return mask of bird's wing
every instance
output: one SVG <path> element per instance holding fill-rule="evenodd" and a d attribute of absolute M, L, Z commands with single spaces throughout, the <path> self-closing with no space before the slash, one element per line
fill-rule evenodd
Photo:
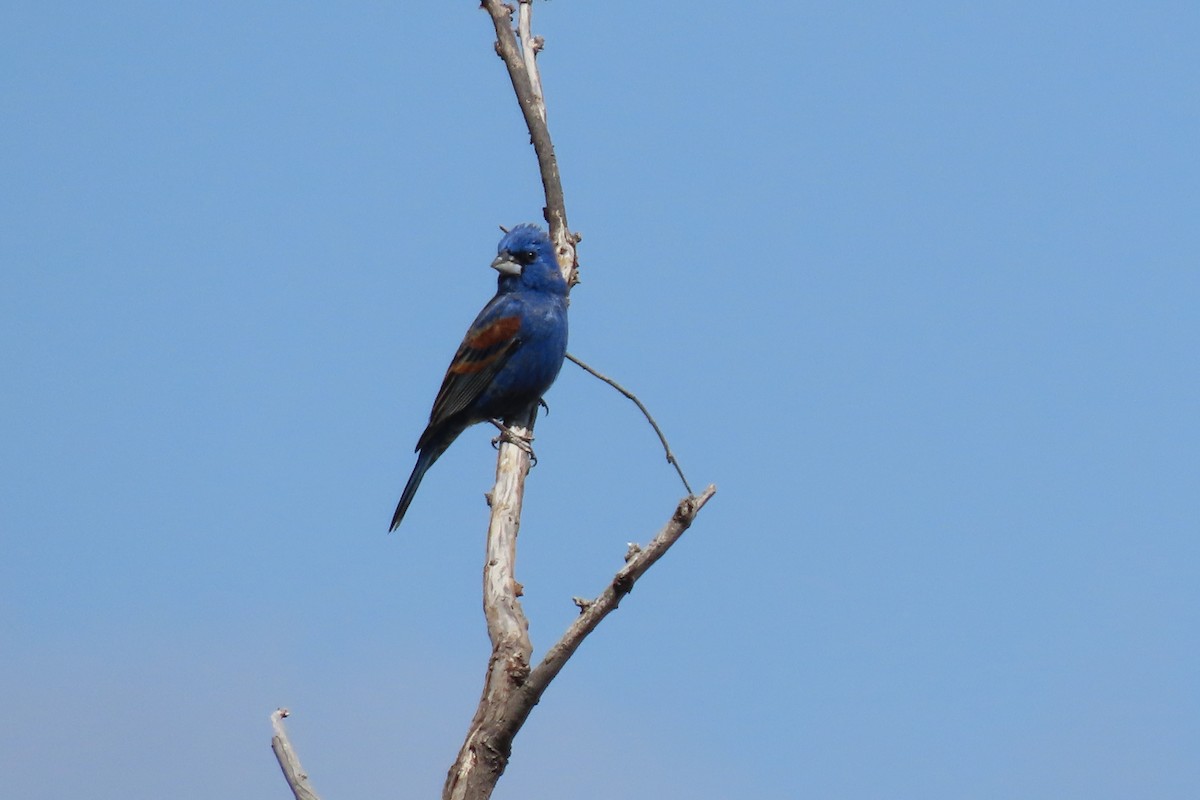
<path fill-rule="evenodd" d="M 469 407 L 480 396 L 503 366 L 520 345 L 521 306 L 507 297 L 498 297 L 486 306 L 472 325 L 452 360 L 432 408 L 428 430 L 436 428 L 447 419 Z"/>

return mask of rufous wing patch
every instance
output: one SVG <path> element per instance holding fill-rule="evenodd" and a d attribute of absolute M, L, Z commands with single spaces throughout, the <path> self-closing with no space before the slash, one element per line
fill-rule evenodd
<path fill-rule="evenodd" d="M 520 328 L 520 316 L 512 316 L 498 319 L 481 330 L 469 335 L 462 345 L 448 372 L 459 375 L 465 375 L 479 372 L 484 369 L 507 349 L 503 346 L 512 343 Z"/>
<path fill-rule="evenodd" d="M 520 328 L 521 323 L 520 316 L 513 316 L 500 318 L 483 329 L 468 338 L 467 342 L 468 346 L 474 349 L 484 350 L 511 339 L 516 335 Z"/>

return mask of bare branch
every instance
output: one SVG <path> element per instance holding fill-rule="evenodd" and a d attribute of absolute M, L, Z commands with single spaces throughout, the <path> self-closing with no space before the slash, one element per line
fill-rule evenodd
<path fill-rule="evenodd" d="M 509 439 L 500 443 L 495 486 L 488 499 L 492 510 L 487 539 L 487 550 L 484 571 L 484 610 L 493 652 L 488 665 L 482 697 L 460 752 L 449 772 L 443 791 L 444 800 L 471 800 L 488 797 L 507 765 L 515 729 L 509 730 L 502 716 L 511 695 L 527 678 L 532 647 L 528 634 L 528 622 L 519 603 L 521 588 L 515 578 L 516 542 L 520 519 L 524 480 L 529 468 L 529 455 Z M 517 435 L 529 435 L 527 428 L 514 431 Z"/>
<path fill-rule="evenodd" d="M 271 746 L 287 782 L 296 800 L 321 800 L 309 783 L 308 775 L 304 771 L 292 747 L 282 720 L 291 713 L 286 709 L 280 708 L 271 714 L 272 727 L 274 731 Z"/>
<path fill-rule="evenodd" d="M 677 507 L 671 519 L 645 549 L 631 544 L 624 566 L 595 600 L 574 598 L 582 613 L 533 670 L 530 666 L 532 650 L 527 621 L 519 601 L 523 589 L 515 578 L 516 545 L 519 528 L 524 485 L 532 454 L 519 441 L 531 439 L 538 406 L 534 405 L 514 429 L 514 434 L 500 439 L 495 486 L 487 496 L 491 510 L 483 575 L 484 610 L 492 649 L 481 699 L 460 753 L 449 771 L 443 791 L 443 800 L 487 800 L 508 763 L 513 739 L 548 686 L 587 635 L 613 610 L 648 568 L 676 542 L 715 492 L 715 485 L 694 496 L 657 423 L 634 395 L 570 355 L 570 359 L 635 402 L 654 428 L 689 494 Z M 560 268 L 570 287 L 579 283 L 576 247 L 581 238 L 568 227 L 561 179 L 547 123 L 546 106 L 536 60 L 544 42 L 532 34 L 532 0 L 520 0 L 518 29 L 512 27 L 514 7 L 499 0 L 481 0 L 496 28 L 496 51 L 505 62 L 535 150 L 546 200 L 544 211 Z M 279 708 L 272 716 L 273 731 L 272 748 L 296 800 L 319 800 L 290 744 L 282 721 L 289 711 Z"/>
<path fill-rule="evenodd" d="M 681 536 L 716 489 L 711 486 L 698 497 L 691 494 L 681 502 L 669 522 L 645 550 L 632 551 L 609 587 L 595 601 L 577 600 L 582 614 L 534 671 L 529 668 L 532 650 L 527 621 L 519 601 L 522 589 L 515 577 L 516 546 L 525 480 L 530 464 L 530 454 L 517 443 L 531 437 L 538 407 L 533 405 L 513 435 L 500 438 L 495 485 L 488 497 L 491 510 L 483 575 L 485 615 L 492 649 L 480 702 L 457 758 L 448 773 L 442 800 L 487 800 L 508 764 L 513 739 L 548 685 L 582 641 L 631 589 L 635 581 Z M 576 249 L 579 237 L 568 229 L 562 185 L 546 120 L 546 110 L 536 58 L 543 42 L 532 34 L 532 0 L 519 0 L 518 30 L 512 24 L 513 7 L 496 0 L 482 0 L 496 30 L 496 49 L 506 65 L 534 146 L 546 199 L 545 216 L 561 270 L 571 286 L 578 283 Z M 637 397 L 609 382 L 637 403 L 657 431 L 671 462 L 680 470 L 661 432 Z"/>
<path fill-rule="evenodd" d="M 701 509 L 716 492 L 716 486 L 711 484 L 699 495 L 691 495 L 681 500 L 671 518 L 645 548 L 630 545 L 630 555 L 625 566 L 616 573 L 608 587 L 593 601 L 581 601 L 576 597 L 576 603 L 580 608 L 580 615 L 531 673 L 518 694 L 511 699 L 507 715 L 523 721 L 538 702 L 543 692 L 583 641 L 632 589 L 639 578 L 674 545 L 691 525 Z"/>
<path fill-rule="evenodd" d="M 690 497 L 694 494 L 665 436 L 656 422 L 643 403 L 631 392 L 612 379 L 602 374 L 568 352 L 565 357 L 595 377 L 606 383 L 635 403 L 646 418 L 658 436 L 666 454 L 666 460 L 674 467 Z"/>
<path fill-rule="evenodd" d="M 543 124 L 546 124 L 546 110 L 536 58 L 542 47 L 542 39 L 533 37 L 531 29 L 532 5 L 531 0 L 521 0 L 519 7 L 518 20 L 518 31 L 524 63 L 529 77 L 530 87 L 534 102 L 534 109 Z M 551 148 L 551 156 L 553 159 L 553 152 Z"/>
<path fill-rule="evenodd" d="M 549 227 L 550 236 L 555 245 L 559 265 L 570 287 L 578 283 L 578 267 L 575 246 L 580 238 L 568 228 L 563 189 L 558 166 L 546 119 L 546 108 L 536 61 L 536 52 L 541 49 L 541 40 L 530 33 L 532 10 L 532 0 L 520 0 L 520 14 L 523 31 L 519 38 L 512 25 L 513 7 L 498 0 L 483 0 L 482 7 L 490 14 L 496 33 L 496 50 L 505 63 L 528 129 L 537 158 L 546 201 L 544 215 Z M 529 44 L 522 48 L 522 40 Z"/>
<path fill-rule="evenodd" d="M 528 635 L 528 624 L 519 602 L 520 588 L 515 579 L 516 540 L 519 528 L 524 483 L 531 457 L 509 437 L 500 442 L 495 486 L 489 496 L 491 509 L 484 574 L 484 610 L 493 651 L 487 670 L 482 697 L 458 757 L 449 771 L 443 791 L 443 800 L 476 800 L 489 797 L 509 761 L 512 738 L 520 724 L 513 726 L 503 716 L 511 696 L 527 678 L 532 647 Z M 529 0 L 520 0 L 520 34 L 512 26 L 513 7 L 496 0 L 482 0 L 496 30 L 496 50 L 505 63 L 534 147 L 546 200 L 544 211 L 560 268 L 570 287 L 576 282 L 576 243 L 578 239 L 568 228 L 561 180 L 546 119 L 546 109 L 535 57 L 541 45 L 532 35 L 532 6 Z M 537 407 L 531 408 L 523 424 L 525 436 L 532 433 Z"/>
<path fill-rule="evenodd" d="M 711 484 L 699 496 L 691 495 L 681 500 L 671 518 L 645 548 L 631 546 L 625 565 L 595 600 L 573 599 L 581 614 L 531 672 L 528 665 L 529 651 L 522 646 L 509 651 L 518 655 L 513 659 L 498 651 L 493 653 L 483 698 L 459 757 L 450 773 L 442 799 L 475 800 L 488 797 L 507 764 L 513 739 L 549 685 L 583 641 L 632 589 L 637 580 L 678 541 L 717 489 Z M 505 595 L 503 602 L 515 604 L 519 586 L 507 576 L 502 576 L 494 587 L 485 577 L 486 590 Z M 509 631 L 528 643 L 527 626 L 523 614 L 519 614 L 519 623 Z M 489 632 L 493 627 L 493 616 L 488 612 Z M 489 706 L 489 702 L 503 701 L 499 706 Z M 489 544 L 489 568 L 493 553 Z"/>

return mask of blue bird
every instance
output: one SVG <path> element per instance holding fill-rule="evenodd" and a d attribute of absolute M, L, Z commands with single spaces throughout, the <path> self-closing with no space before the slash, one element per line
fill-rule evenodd
<path fill-rule="evenodd" d="M 505 233 L 498 246 L 498 255 L 490 265 L 499 272 L 497 292 L 475 319 L 453 358 L 432 407 L 429 422 L 416 445 L 417 461 L 399 500 L 389 531 L 398 528 L 427 470 L 466 428 L 478 422 L 516 417 L 539 401 L 555 380 L 563 363 L 567 345 L 567 285 L 558 267 L 552 242 L 544 231 L 536 225 L 522 224 Z"/>

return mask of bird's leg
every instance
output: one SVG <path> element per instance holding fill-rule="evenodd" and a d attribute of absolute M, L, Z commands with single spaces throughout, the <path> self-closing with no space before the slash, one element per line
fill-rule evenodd
<path fill-rule="evenodd" d="M 516 432 L 515 428 L 511 428 L 505 425 L 501 420 L 491 418 L 490 422 L 500 431 L 500 435 L 492 439 L 492 445 L 497 448 L 501 442 L 511 443 L 528 454 L 530 458 L 532 467 L 537 464 L 537 458 L 532 448 L 531 443 L 534 437 L 531 433 L 527 435 Z"/>

